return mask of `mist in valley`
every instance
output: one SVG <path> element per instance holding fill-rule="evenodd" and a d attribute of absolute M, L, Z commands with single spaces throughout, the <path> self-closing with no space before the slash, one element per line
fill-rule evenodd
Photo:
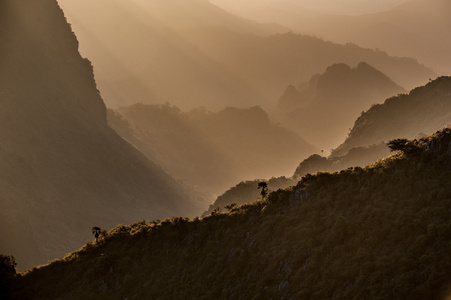
<path fill-rule="evenodd" d="M 313 17 L 319 15 L 358 15 L 372 13 L 388 10 L 409 0 L 385 0 L 376 2 L 368 0 L 340 0 L 336 1 L 320 0 L 245 0 L 241 1 L 233 0 L 229 1 L 225 0 L 211 0 L 210 2 L 230 11 L 248 18 L 265 22 L 269 21 L 274 22 L 275 20 L 268 19 L 271 17 L 270 10 L 275 17 L 277 13 L 284 12 L 288 14 L 296 15 L 304 17 Z"/>
<path fill-rule="evenodd" d="M 363 61 L 383 72 L 399 85 L 408 90 L 425 82 L 436 75 L 432 70 L 411 58 L 393 57 L 382 51 L 367 49 L 343 42 L 336 44 L 314 37 L 299 34 L 293 29 L 275 24 L 260 23 L 235 16 L 206 1 L 147 1 L 139 0 L 126 2 L 120 1 L 75 1 L 60 0 L 62 7 L 80 42 L 80 52 L 92 61 L 97 83 L 107 105 L 112 108 L 138 103 L 153 104 L 171 103 L 185 111 L 198 106 L 204 106 L 210 110 L 219 110 L 228 106 L 244 108 L 260 104 L 265 108 L 272 107 L 287 85 L 309 80 L 314 74 L 322 72 L 330 65 L 337 63 L 355 65 Z"/>
<path fill-rule="evenodd" d="M 448 29 L 451 27 L 451 21 L 449 17 L 451 10 L 451 2 L 444 0 L 425 1 L 421 0 L 373 1 L 354 1 L 350 0 L 332 1 L 293 1 L 289 0 L 277 1 L 273 0 L 263 1 L 248 0 L 240 1 L 213 0 L 212 2 L 241 16 L 267 23 L 276 23 L 287 27 L 297 32 L 314 35 L 333 42 L 342 43 L 354 43 L 363 47 L 382 49 L 392 56 L 407 57 L 412 57 L 431 68 L 440 75 L 448 75 L 451 69 L 451 35 Z"/>
<path fill-rule="evenodd" d="M 109 124 L 127 140 L 158 163 L 173 176 L 206 193 L 207 198 L 213 200 L 230 187 L 242 180 L 290 175 L 294 172 L 293 167 L 310 154 L 319 151 L 294 133 L 270 121 L 269 116 L 259 107 L 254 107 L 243 109 L 229 107 L 217 112 L 208 111 L 201 108 L 193 109 L 187 112 L 183 112 L 178 108 L 169 104 L 159 105 L 136 104 L 128 107 L 121 107 L 115 111 L 109 110 Z"/>
<path fill-rule="evenodd" d="M 0 253 L 14 254 L 22 271 L 46 263 L 77 249 L 90 239 L 92 225 L 106 229 L 143 220 L 155 225 L 166 218 L 200 216 L 205 212 L 214 216 L 228 205 L 231 214 L 235 207 L 265 196 L 259 195 L 258 184 L 268 182 L 271 192 L 295 186 L 305 175 L 369 165 L 391 153 L 386 142 L 396 138 L 419 139 L 451 123 L 448 104 L 450 85 L 446 77 L 436 77 L 451 74 L 450 2 L 445 0 L 339 1 L 249 0 L 245 1 L 217 0 L 41 0 L 4 0 L 0 5 Z"/>
<path fill-rule="evenodd" d="M 425 82 L 436 74 L 432 69 L 413 58 L 391 56 L 381 50 L 362 48 L 355 44 L 334 43 L 309 35 L 300 34 L 297 29 L 271 22 L 261 22 L 235 15 L 234 2 L 225 3 L 210 1 L 109 1 L 74 1 L 59 0 L 80 42 L 80 52 L 92 61 L 97 85 L 107 106 L 127 121 L 131 131 L 123 131 L 110 118 L 110 124 L 121 136 L 134 145 L 173 176 L 200 190 L 210 200 L 241 180 L 282 176 L 292 176 L 296 165 L 313 153 L 327 153 L 342 142 L 360 113 L 374 104 L 383 102 L 387 97 L 403 92 Z M 245 111 L 257 105 L 269 119 L 262 124 L 258 115 L 246 113 L 246 122 L 235 135 L 229 133 L 236 124 L 233 115 L 222 113 L 224 131 L 217 124 L 195 121 L 188 116 L 194 111 L 205 111 L 211 120 L 217 117 L 215 113 L 232 108 Z M 324 84 L 316 88 L 315 78 L 336 64 L 368 66 L 381 74 L 357 74 L 353 76 L 338 72 Z M 312 17 L 322 15 L 334 8 L 324 2 L 277 2 L 281 9 L 300 11 Z M 335 14 L 345 7 L 354 14 L 389 10 L 396 6 L 393 2 L 377 5 L 366 4 L 347 2 L 335 6 Z M 296 100 L 283 100 L 288 86 L 295 86 L 299 93 Z M 137 112 L 137 102 L 150 114 L 137 121 L 131 112 Z M 276 127 L 292 133 L 280 135 L 275 141 L 273 132 Z M 262 6 L 263 2 L 244 3 L 235 7 Z M 173 115 L 167 115 L 164 102 L 174 106 Z M 249 143 L 253 139 L 258 139 L 260 143 Z M 387 78 L 384 84 L 379 77 Z M 269 0 L 267 5 L 277 5 Z M 220 167 L 221 173 L 215 172 Z"/>

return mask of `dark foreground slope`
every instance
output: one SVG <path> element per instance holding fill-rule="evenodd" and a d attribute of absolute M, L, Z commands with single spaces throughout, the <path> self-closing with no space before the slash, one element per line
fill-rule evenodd
<path fill-rule="evenodd" d="M 4 0 L 0 2 L 0 204 L 0 253 L 16 255 L 21 269 L 44 263 L 75 249 L 90 236 L 90 230 L 93 225 L 108 227 L 138 219 L 164 217 L 182 214 L 194 215 L 202 212 L 201 207 L 188 191 L 116 134 L 106 123 L 106 108 L 96 88 L 91 66 L 88 60 L 82 59 L 78 51 L 78 43 L 55 0 L 25 1 Z"/>
<path fill-rule="evenodd" d="M 15 298 L 20 299 L 33 295 L 35 299 L 53 298 L 78 299 L 94 298 L 101 299 L 381 299 L 444 299 L 450 286 L 449 273 L 451 266 L 450 174 L 451 160 L 451 129 L 446 129 L 424 139 L 409 143 L 406 152 L 401 151 L 368 167 L 350 169 L 335 173 L 319 173 L 305 177 L 291 190 L 281 190 L 270 195 L 268 200 L 246 205 L 225 214 L 216 214 L 200 219 L 190 220 L 179 218 L 148 224 L 143 222 L 127 226 L 118 226 L 96 242 L 87 244 L 80 250 L 47 266 L 32 270 L 15 280 Z"/>

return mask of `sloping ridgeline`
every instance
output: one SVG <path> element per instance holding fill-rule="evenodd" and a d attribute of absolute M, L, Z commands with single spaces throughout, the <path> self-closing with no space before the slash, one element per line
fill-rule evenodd
<path fill-rule="evenodd" d="M 369 110 L 363 113 L 356 121 L 347 138 L 344 143 L 332 151 L 331 157 L 344 156 L 352 147 L 368 146 L 393 139 L 402 137 L 411 139 L 428 135 L 445 126 L 449 126 L 451 121 L 451 77 L 447 76 L 441 76 L 423 86 L 411 90 L 409 94 L 402 94 L 389 98 L 382 104 L 373 105 Z"/>
<path fill-rule="evenodd" d="M 451 76 L 442 76 L 422 86 L 415 88 L 408 94 L 402 94 L 389 98 L 382 104 L 374 105 L 357 119 L 347 138 L 341 145 L 334 149 L 328 158 L 315 154 L 301 162 L 295 172 L 295 177 L 301 177 L 306 174 L 318 171 L 335 171 L 353 166 L 363 166 L 371 163 L 388 155 L 388 149 L 385 144 L 390 140 L 402 137 L 412 139 L 429 135 L 441 128 L 449 126 L 451 119 Z"/>
<path fill-rule="evenodd" d="M 201 219 L 192 220 L 177 218 L 147 224 L 143 222 L 127 226 L 118 226 L 96 242 L 88 243 L 78 251 L 48 265 L 31 271 L 16 279 L 15 299 L 23 299 L 33 295 L 35 299 L 53 298 L 142 299 L 444 299 L 451 284 L 448 274 L 451 267 L 451 178 L 451 129 L 445 129 L 427 138 L 406 143 L 405 152 L 401 150 L 389 157 L 364 168 L 349 169 L 334 173 L 318 173 L 304 177 L 292 190 L 280 190 L 271 194 L 268 200 L 245 205 L 224 214 L 214 214 Z"/>
<path fill-rule="evenodd" d="M 106 108 L 96 88 L 92 68 L 88 60 L 82 58 L 78 52 L 78 42 L 55 0 L 2 0 L 0 6 L 0 253 L 16 256 L 21 270 L 52 260 L 76 249 L 91 236 L 90 230 L 93 225 L 109 228 L 119 223 L 129 223 L 136 220 L 159 218 L 183 214 L 193 216 L 201 213 L 204 208 L 187 188 L 183 187 L 133 147 L 120 138 L 106 123 Z"/>

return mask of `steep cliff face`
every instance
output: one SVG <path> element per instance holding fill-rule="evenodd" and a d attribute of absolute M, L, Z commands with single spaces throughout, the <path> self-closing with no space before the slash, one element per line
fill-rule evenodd
<path fill-rule="evenodd" d="M 0 252 L 16 255 L 21 270 L 45 262 L 73 250 L 90 237 L 90 228 L 95 225 L 108 228 L 120 223 L 128 223 L 133 220 L 159 218 L 176 215 L 194 215 L 200 213 L 204 207 L 190 190 L 182 186 L 137 150 L 119 137 L 106 123 L 106 109 L 96 87 L 90 62 L 79 55 L 77 40 L 55 0 L 5 0 L 0 3 L 0 225 Z"/>
<path fill-rule="evenodd" d="M 1 98 L 2 104 L 10 102 L 10 109 L 15 109 L 22 112 L 25 116 L 34 120 L 46 119 L 52 107 L 92 122 L 106 124 L 105 117 L 105 106 L 96 88 L 91 65 L 88 60 L 83 60 L 78 52 L 78 42 L 57 4 L 52 1 L 2 1 L 1 20 L 1 44 L 0 53 L 2 62 L 1 83 L 2 91 Z M 53 114 L 54 118 L 61 117 L 61 114 Z M 27 104 L 20 107 L 19 104 Z"/>

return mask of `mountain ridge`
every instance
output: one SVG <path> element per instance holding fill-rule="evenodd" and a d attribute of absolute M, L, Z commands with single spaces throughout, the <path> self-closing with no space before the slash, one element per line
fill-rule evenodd
<path fill-rule="evenodd" d="M 160 164 L 164 169 L 183 181 L 202 190 L 213 197 L 221 193 L 237 182 L 244 179 L 290 174 L 292 167 L 316 149 L 292 132 L 272 122 L 267 114 L 261 107 L 239 108 L 230 107 L 214 112 L 199 108 L 184 112 L 174 105 L 152 105 L 136 104 L 128 107 L 122 107 L 108 114 L 110 124 L 124 139 L 128 140 L 143 152 Z"/>
<path fill-rule="evenodd" d="M 256 105 L 271 106 L 288 83 L 300 82 L 334 63 L 341 62 L 354 65 L 361 61 L 365 61 L 387 74 L 395 81 L 406 88 L 415 86 L 436 75 L 431 70 L 412 59 L 391 57 L 385 52 L 361 48 L 353 44 L 339 45 L 305 35 L 295 34 L 282 30 L 275 34 L 250 33 L 246 26 L 232 28 L 226 27 L 233 21 L 225 21 L 224 25 L 216 26 L 193 17 L 179 26 L 177 20 L 169 19 L 161 21 L 157 17 L 159 10 L 121 8 L 118 1 L 65 2 L 74 6 L 72 11 L 67 7 L 66 11 L 81 43 L 82 52 L 92 60 L 99 88 L 107 101 L 107 105 L 112 108 L 138 103 L 157 104 L 169 102 L 185 110 L 204 105 L 208 110 L 218 110 L 228 106 L 247 107 Z M 187 19 L 188 15 L 179 10 L 170 12 Z M 147 12 L 153 17 L 147 18 L 141 16 Z M 190 26 L 184 24 L 191 21 Z"/>
<path fill-rule="evenodd" d="M 433 1 L 415 0 L 409 0 L 388 11 L 358 16 L 331 16 L 321 17 L 315 22 L 303 24 L 308 32 L 317 34 L 329 40 L 340 42 L 352 42 L 366 47 L 383 49 L 389 53 L 397 56 L 404 55 L 412 57 L 429 66 L 439 75 L 448 75 L 450 71 L 450 53 L 451 45 L 448 41 L 449 34 L 445 28 L 451 27 L 451 22 L 447 16 L 451 13 L 451 6 L 448 1 L 438 0 Z"/>
<path fill-rule="evenodd" d="M 421 135 L 425 135 L 430 134 L 439 128 L 448 125 L 450 119 L 448 107 L 450 105 L 451 93 L 451 77 L 447 76 L 442 76 L 432 80 L 425 85 L 413 89 L 407 94 L 402 94 L 386 99 L 383 104 L 374 105 L 357 119 L 345 142 L 332 152 L 332 156 L 339 156 L 345 154 L 347 150 L 353 147 L 370 145 L 391 139 L 402 137 L 411 139 Z"/>
<path fill-rule="evenodd" d="M 352 168 L 333 173 L 320 172 L 303 177 L 294 188 L 271 193 L 266 201 L 259 201 L 230 209 L 227 213 L 215 212 L 201 219 L 172 218 L 160 221 L 134 223 L 128 226 L 118 226 L 96 241 L 88 243 L 79 250 L 46 266 L 19 275 L 12 282 L 14 300 L 33 295 L 39 299 L 47 297 L 65 297 L 76 294 L 82 297 L 109 298 L 113 296 L 162 299 L 185 298 L 226 299 L 235 298 L 272 298 L 291 297 L 299 299 L 321 298 L 434 299 L 443 299 L 449 296 L 449 283 L 446 275 L 451 265 L 445 254 L 450 252 L 451 225 L 449 218 L 451 147 L 451 129 L 446 128 L 420 140 L 408 141 L 409 149 L 400 147 L 395 154 L 364 168 Z M 172 288 L 166 288 L 169 281 Z"/>
<path fill-rule="evenodd" d="M 332 148 L 345 139 L 348 131 L 359 114 L 373 104 L 378 103 L 391 96 L 406 91 L 394 82 L 386 75 L 372 66 L 365 62 L 359 62 L 355 68 L 343 63 L 339 63 L 328 66 L 323 73 L 313 75 L 308 82 L 300 84 L 297 88 L 289 86 L 279 99 L 277 105 L 271 112 L 271 116 L 276 120 L 321 149 L 328 149 Z"/>
<path fill-rule="evenodd" d="M 19 259 L 19 267 L 23 269 L 42 264 L 72 250 L 90 235 L 90 228 L 97 223 L 103 227 L 136 219 L 160 217 L 183 214 L 200 215 L 203 205 L 202 200 L 193 191 L 177 182 L 135 148 L 123 140 L 107 125 L 105 105 L 96 87 L 91 64 L 79 54 L 77 40 L 55 0 L 29 1 L 2 1 L 0 24 L 0 60 L 2 64 L 0 75 L 0 202 L 2 206 L 0 213 L 0 224 L 3 229 L 0 233 L 0 252 L 13 253 Z"/>

